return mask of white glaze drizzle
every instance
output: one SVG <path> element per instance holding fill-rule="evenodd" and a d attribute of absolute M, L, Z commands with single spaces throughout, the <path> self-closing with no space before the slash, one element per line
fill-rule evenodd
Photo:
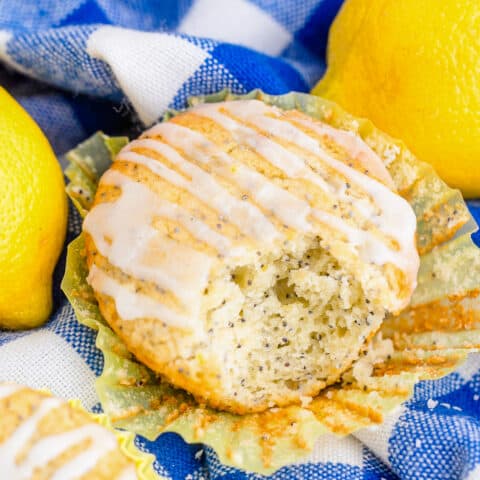
<path fill-rule="evenodd" d="M 255 116 L 252 122 L 261 127 L 265 119 L 270 133 L 283 138 L 319 156 L 328 164 L 344 175 L 350 182 L 358 185 L 366 191 L 374 200 L 374 206 L 382 208 L 380 214 L 375 216 L 372 208 L 368 212 L 366 203 L 362 203 L 365 214 L 374 215 L 371 219 L 382 231 L 396 240 L 401 247 L 402 255 L 393 255 L 397 260 L 390 259 L 390 263 L 394 263 L 401 268 L 408 268 L 407 261 L 410 256 L 404 254 L 412 247 L 413 234 L 416 226 L 416 219 L 408 202 L 377 181 L 340 161 L 333 158 L 322 148 L 318 142 L 303 142 L 303 132 L 289 123 L 288 128 L 284 128 L 286 123 L 266 117 Z M 250 119 L 249 115 L 241 112 L 244 107 L 253 107 L 262 110 L 264 104 L 257 101 L 252 101 L 247 105 L 239 105 L 239 102 L 230 102 L 226 109 L 244 119 Z M 273 149 L 276 155 L 281 155 L 282 147 L 278 148 L 278 144 L 266 138 L 260 146 L 259 152 L 270 159 Z M 307 120 L 301 120 L 300 123 L 320 133 L 324 132 L 323 127 Z M 387 175 L 391 179 L 385 167 L 382 177 Z M 253 132 L 250 128 L 246 135 L 251 136 Z M 381 159 L 376 162 L 381 164 Z M 399 225 L 404 226 L 404 231 Z"/>
<path fill-rule="evenodd" d="M 180 327 L 195 327 L 191 320 L 191 317 L 178 313 L 167 307 L 161 302 L 154 299 L 146 295 L 132 291 L 128 286 L 122 284 L 106 274 L 103 270 L 99 269 L 96 265 L 92 265 L 88 278 L 88 282 L 95 290 L 100 292 L 113 298 L 115 302 L 117 311 L 123 320 L 134 320 L 140 318 L 160 318 L 170 324 Z"/>
<path fill-rule="evenodd" d="M 418 266 L 418 257 L 415 247 L 416 218 L 407 202 L 380 182 L 330 156 L 317 141 L 292 123 L 280 120 L 280 111 L 257 101 L 240 101 L 196 106 L 192 112 L 209 118 L 229 130 L 238 143 L 247 145 L 288 176 L 309 181 L 332 197 L 332 201 L 352 203 L 352 198 L 347 195 L 345 182 L 335 179 L 326 180 L 309 166 L 303 158 L 264 135 L 220 112 L 223 107 L 234 116 L 250 123 L 315 155 L 324 163 L 367 194 L 367 198 L 356 199 L 352 208 L 399 244 L 399 251 L 391 247 L 373 233 L 359 229 L 333 214 L 322 211 L 275 184 L 266 177 L 236 160 L 198 132 L 178 124 L 164 123 L 155 126 L 122 150 L 116 159 L 143 165 L 168 182 L 188 192 L 219 213 L 223 219 L 237 226 L 242 233 L 266 244 L 282 236 L 266 215 L 272 214 L 286 225 L 304 232 L 312 230 L 312 218 L 343 234 L 362 260 L 381 265 L 391 263 L 403 270 L 414 287 Z M 198 239 L 212 246 L 224 255 L 233 256 L 242 252 L 231 248 L 230 240 L 213 230 L 186 210 L 167 202 L 143 185 L 115 171 L 108 171 L 101 181 L 121 187 L 121 195 L 116 201 L 97 205 L 87 216 L 83 228 L 92 235 L 99 251 L 114 265 L 135 277 L 146 279 L 171 292 L 181 301 L 186 311 L 177 312 L 146 296 L 132 291 L 94 266 L 88 278 L 94 288 L 114 298 L 121 318 L 128 319 L 151 317 L 160 318 L 167 323 L 197 330 L 196 321 L 212 260 L 206 255 L 164 237 L 160 237 L 151 224 L 155 215 L 177 220 Z M 393 182 L 381 160 L 361 139 L 328 126 L 296 118 L 292 120 L 320 134 L 325 134 L 344 147 L 368 170 L 387 185 L 392 186 Z M 211 171 L 246 192 L 266 213 L 251 203 L 233 195 L 207 171 Z M 181 173 L 171 169 L 155 158 L 132 151 L 139 148 L 159 153 Z M 183 157 L 176 149 L 182 150 L 187 158 Z M 161 136 L 161 140 L 146 137 Z"/>
<path fill-rule="evenodd" d="M 106 185 L 116 185 L 122 189 L 121 195 L 125 204 L 132 199 L 124 197 L 128 196 L 138 198 L 141 206 L 143 202 L 148 202 L 150 220 L 156 217 L 163 217 L 177 222 L 181 225 L 199 240 L 211 246 L 223 255 L 242 255 L 244 251 L 244 247 L 234 247 L 229 239 L 212 229 L 206 224 L 201 221 L 190 212 L 184 208 L 159 197 L 142 184 L 133 181 L 127 176 L 115 170 L 109 170 L 103 177 L 103 183 Z M 151 162 L 156 162 L 146 157 L 140 159 L 132 160 L 151 167 Z M 113 213 L 109 211 L 108 214 Z"/>
<path fill-rule="evenodd" d="M 120 197 L 114 202 L 106 202 L 95 207 L 85 219 L 84 230 L 91 235 L 99 252 L 114 265 L 126 273 L 154 283 L 161 289 L 171 291 L 182 304 L 185 311 L 185 316 L 180 316 L 170 309 L 164 311 L 166 322 L 178 322 L 180 318 L 196 318 L 199 312 L 202 292 L 207 282 L 212 260 L 209 256 L 161 235 L 152 226 L 153 219 L 157 216 L 167 216 L 183 221 L 194 235 L 224 250 L 228 249 L 228 242 L 199 221 L 189 221 L 190 217 L 178 206 L 174 207 L 163 201 L 145 186 L 111 169 L 103 178 L 104 183 L 119 186 L 121 190 Z M 125 318 L 139 318 L 139 315 L 134 316 L 124 308 Z M 96 276 L 92 274 L 88 277 L 92 285 Z M 132 291 L 128 298 L 134 299 L 135 295 Z M 125 300 L 119 301 L 118 305 L 125 305 Z M 137 308 L 140 302 L 136 302 Z"/>
<path fill-rule="evenodd" d="M 118 480 L 137 480 L 137 478 L 138 478 L 136 474 L 135 469 L 133 466 L 128 466 L 124 471 L 119 474 Z"/>
<path fill-rule="evenodd" d="M 290 123 L 290 121 L 304 126 L 320 135 L 325 135 L 349 152 L 350 156 L 358 161 L 372 175 L 379 179 L 392 190 L 395 190 L 395 185 L 386 167 L 379 156 L 360 138 L 352 132 L 338 129 L 319 121 L 315 122 L 298 116 L 290 120 L 282 117 L 282 112 L 259 101 L 252 100 L 243 102 L 228 102 L 225 110 L 267 132 L 274 133 L 276 137 L 287 139 L 293 143 L 315 153 L 321 153 L 319 142 Z"/>
<path fill-rule="evenodd" d="M 7 398 L 23 388 L 22 386 L 16 384 L 10 383 L 3 383 L 5 384 L 0 384 L 0 400 L 4 398 Z"/>
<path fill-rule="evenodd" d="M 341 219 L 330 214 L 314 208 L 313 214 L 318 220 L 337 231 L 343 233 L 348 240 L 349 245 L 355 248 L 363 261 L 370 261 L 381 266 L 387 263 L 392 263 L 400 267 L 408 268 L 408 260 L 404 259 L 403 252 L 393 251 L 381 240 L 367 232 L 349 225 Z"/>
<path fill-rule="evenodd" d="M 320 157 L 322 161 L 343 175 L 347 180 L 363 189 L 374 200 L 370 208 L 365 202 L 360 203 L 364 212 L 369 214 L 370 220 L 383 232 L 397 241 L 400 248 L 399 252 L 389 248 L 383 248 L 380 256 L 371 248 L 362 248 L 365 260 L 380 264 L 391 263 L 405 271 L 413 283 L 418 269 L 418 256 L 415 249 L 415 240 L 416 218 L 408 202 L 379 182 L 332 157 L 317 142 L 305 141 L 303 132 L 291 124 L 287 127 L 279 127 L 279 122 L 268 122 L 269 133 L 282 138 Z M 277 112 L 273 107 L 266 108 L 262 102 L 251 100 L 243 102 L 226 102 L 222 104 L 205 104 L 197 106 L 193 111 L 198 114 L 209 118 L 230 131 L 237 141 L 247 143 L 266 159 L 290 176 L 296 176 L 316 183 L 313 178 L 320 177 L 306 166 L 303 160 L 274 141 L 218 111 L 223 108 L 241 118 L 258 124 L 264 121 L 264 116 L 260 122 L 257 117 L 266 112 Z M 351 240 L 359 246 L 365 238 L 371 239 L 371 235 L 356 235 Z M 344 190 L 330 192 L 340 200 L 345 197 Z M 348 225 L 344 221 L 344 232 L 349 231 Z"/>
<path fill-rule="evenodd" d="M 35 468 L 42 465 L 37 463 L 27 461 L 17 465 L 16 459 L 36 430 L 37 426 L 41 420 L 53 410 L 63 404 L 60 400 L 53 398 L 45 398 L 40 404 L 30 417 L 24 420 L 20 425 L 0 446 L 0 471 L 4 477 L 10 480 L 22 480 L 30 478 Z M 43 463 L 44 466 L 48 461 Z"/>
<path fill-rule="evenodd" d="M 104 455 L 113 450 L 117 447 L 117 441 L 114 434 L 96 425 L 86 425 L 70 431 L 53 436 L 48 437 L 43 440 L 44 444 L 42 447 L 47 451 L 56 449 L 60 452 L 71 446 L 77 444 L 86 439 L 90 439 L 90 444 L 87 449 L 78 454 L 71 460 L 57 470 L 50 480 L 71 480 L 76 479 L 91 471 Z"/>
<path fill-rule="evenodd" d="M 28 418 L 24 419 L 17 429 L 0 445 L 0 471 L 5 479 L 12 480 L 29 480 L 36 469 L 46 467 L 48 463 L 58 457 L 70 448 L 86 439 L 90 439 L 90 445 L 71 460 L 60 467 L 51 478 L 55 480 L 72 480 L 78 478 L 91 471 L 102 457 L 117 446 L 117 441 L 114 435 L 98 425 L 90 424 L 75 428 L 66 432 L 45 436 L 33 444 L 21 459 L 17 457 L 26 448 L 37 429 L 40 422 L 55 409 L 64 404 L 60 399 L 48 397 L 41 400 L 35 411 Z M 0 386 L 1 395 L 8 396 L 23 388 L 22 386 L 6 384 Z M 131 476 L 126 478 L 137 478 Z"/>
<path fill-rule="evenodd" d="M 392 178 L 381 158 L 362 140 L 352 132 L 333 128 L 329 125 L 322 123 L 314 123 L 304 119 L 299 118 L 294 120 L 296 122 L 307 127 L 321 135 L 325 135 L 349 152 L 368 172 L 369 176 L 373 176 L 378 179 L 394 192 L 396 188 Z"/>
<path fill-rule="evenodd" d="M 170 161 L 179 167 L 191 177 L 191 181 L 180 175 L 154 159 L 129 151 L 130 145 L 119 153 L 117 160 L 125 160 L 142 164 L 148 167 L 156 174 L 160 176 L 172 184 L 182 188 L 191 193 L 211 207 L 218 211 L 225 219 L 232 222 L 246 234 L 255 238 L 270 241 L 274 240 L 279 234 L 271 223 L 260 210 L 250 203 L 233 196 L 215 180 L 212 176 L 193 164 L 187 161 L 172 148 L 162 142 L 157 142 L 156 151 L 166 157 Z"/>
<path fill-rule="evenodd" d="M 327 182 L 320 176 L 307 167 L 303 159 L 262 135 L 219 112 L 216 108 L 212 108 L 211 104 L 207 104 L 195 108 L 195 113 L 209 118 L 230 131 L 234 138 L 241 143 L 245 143 L 262 155 L 269 162 L 288 176 L 292 178 L 299 178 L 308 180 L 327 193 L 332 194 L 335 192 L 335 187 Z M 160 124 L 152 128 L 153 132 L 163 124 Z"/>
<path fill-rule="evenodd" d="M 259 173 L 237 162 L 213 143 L 200 134 L 187 128 L 171 123 L 162 123 L 152 128 L 147 134 L 162 135 L 170 144 L 182 150 L 187 156 L 207 165 L 215 172 L 229 179 L 235 184 L 239 186 L 260 205 L 267 211 L 272 213 L 286 225 L 299 230 L 307 231 L 311 227 L 306 218 L 310 209 L 308 203 L 299 199 L 285 190 L 277 186 Z M 164 143 L 157 140 L 143 139 L 131 144 L 128 148 L 133 148 L 137 146 L 143 146 L 160 153 L 165 152 Z M 184 171 L 191 175 L 199 168 L 192 163 L 185 162 Z"/>
<path fill-rule="evenodd" d="M 93 469 L 102 457 L 110 451 L 115 449 L 118 444 L 114 435 L 97 425 L 90 424 L 75 428 L 69 431 L 44 437 L 33 446 L 24 460 L 20 465 L 44 466 L 70 448 L 78 444 L 87 439 L 91 440 L 89 446 L 83 451 L 77 454 L 70 460 L 59 468 L 51 478 L 53 480 L 69 480 L 80 477 Z"/>

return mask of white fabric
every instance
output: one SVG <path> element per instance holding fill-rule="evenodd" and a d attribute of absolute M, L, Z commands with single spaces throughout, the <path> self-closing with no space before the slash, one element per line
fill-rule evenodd
<path fill-rule="evenodd" d="M 375 426 L 362 429 L 354 433 L 354 436 L 374 452 L 376 456 L 380 458 L 385 464 L 389 465 L 388 441 L 395 426 L 404 412 L 406 407 L 401 406 L 385 418 L 384 423 L 379 427 Z"/>
<path fill-rule="evenodd" d="M 5 52 L 5 48 L 7 45 L 8 40 L 12 37 L 12 34 L 9 32 L 4 31 L 6 30 L 0 30 L 0 50 L 2 53 Z"/>
<path fill-rule="evenodd" d="M 480 478 L 480 465 L 477 465 L 469 474 L 469 475 L 467 478 L 467 480 L 479 480 Z"/>
<path fill-rule="evenodd" d="M 352 436 L 340 438 L 330 434 L 326 434 L 317 441 L 312 452 L 307 459 L 300 463 L 307 461 L 315 463 L 324 463 L 328 462 L 349 464 L 347 465 L 362 467 L 363 461 L 363 447 L 360 441 L 353 437 Z"/>
<path fill-rule="evenodd" d="M 478 373 L 478 369 L 480 364 L 480 353 L 469 355 L 467 359 L 456 371 L 465 381 L 471 381 L 474 375 Z"/>
<path fill-rule="evenodd" d="M 45 330 L 40 330 L 12 341 L 0 349 L 0 380 L 14 382 L 27 385 L 33 388 L 47 389 L 59 397 L 67 399 L 76 398 L 80 400 L 86 408 L 92 408 L 98 401 L 94 387 L 95 375 L 76 351 L 64 339 L 52 332 Z"/>
<path fill-rule="evenodd" d="M 323 60 L 314 54 L 324 47 L 321 24 L 327 17 L 327 4 L 340 3 L 329 0 L 195 0 L 185 3 L 192 7 L 180 18 L 162 18 L 160 11 L 168 2 L 97 0 L 8 0 L 0 4 L 2 24 L 9 27 L 7 10 L 11 11 L 11 32 L 0 31 L 0 59 L 20 71 L 71 92 L 112 99 L 127 98 L 143 123 L 151 124 L 169 107 L 182 109 L 188 96 L 227 89 L 240 93 L 255 87 L 274 92 L 311 88 L 323 72 Z M 380 478 L 372 471 L 381 465 L 373 453 L 386 463 L 391 458 L 392 475 L 417 480 L 444 478 L 444 472 L 460 466 L 465 477 L 478 458 L 480 436 L 477 419 L 480 406 L 480 379 L 478 354 L 446 379 L 419 384 L 414 398 L 377 428 L 365 429 L 348 438 L 325 436 L 318 440 L 308 462 L 282 471 L 277 478 L 337 479 Z M 94 387 L 94 373 L 100 374 L 102 366 L 101 355 L 94 347 L 94 333 L 76 323 L 66 303 L 65 309 L 55 313 L 49 325 L 31 333 L 0 332 L 0 374 L 0 378 L 50 390 L 64 398 L 80 398 L 88 409 L 97 403 Z M 55 106 L 50 99 L 42 106 L 41 94 L 35 89 L 28 109 L 46 129 L 49 137 L 58 146 L 58 138 L 74 130 L 79 137 L 87 116 L 84 107 L 90 105 L 86 96 L 78 103 L 67 95 L 64 108 Z M 204 462 L 191 462 L 187 477 L 182 460 L 193 450 L 166 435 L 144 449 L 159 452 L 156 470 L 167 478 L 189 478 L 199 480 L 205 475 Z M 242 474 L 212 461 L 213 452 L 208 462 L 208 478 L 241 478 Z M 57 13 L 48 18 L 49 6 L 62 3 L 55 12 L 68 12 L 68 18 L 84 21 L 87 9 L 93 12 L 92 21 L 81 25 L 60 22 Z M 129 27 L 98 26 L 104 16 L 112 23 Z M 259 52 L 282 56 L 266 58 L 238 45 L 250 47 Z M 64 120 L 74 117 L 78 106 L 78 126 Z M 47 128 L 54 123 L 62 131 L 59 136 Z M 470 474 L 469 480 L 480 480 L 478 468 Z M 183 39 L 179 32 L 195 36 Z M 91 117 L 96 116 L 98 110 L 91 108 Z M 110 130 L 107 120 L 101 127 Z M 19 10 L 26 14 L 20 22 Z M 308 80 L 302 88 L 301 78 Z"/>
<path fill-rule="evenodd" d="M 2 58 L 7 56 L 6 47 L 9 40 L 12 36 L 11 32 L 5 31 L 0 31 L 0 55 Z"/>
<path fill-rule="evenodd" d="M 197 0 L 182 21 L 178 29 L 179 31 L 190 35 L 213 38 L 218 40 L 241 45 L 257 50 L 270 55 L 279 55 L 292 40 L 292 34 L 263 10 L 247 0 L 232 0 L 228 1 L 208 0 Z"/>
<path fill-rule="evenodd" d="M 168 106 L 177 91 L 207 58 L 208 54 L 199 47 L 183 39 L 166 34 L 158 33 L 147 33 L 115 27 L 106 26 L 95 31 L 88 39 L 87 50 L 90 55 L 108 63 L 122 89 L 128 97 L 143 123 L 147 125 L 155 121 Z"/>

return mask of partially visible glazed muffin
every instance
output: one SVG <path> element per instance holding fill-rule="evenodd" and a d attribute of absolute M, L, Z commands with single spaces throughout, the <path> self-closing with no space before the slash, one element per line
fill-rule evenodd
<path fill-rule="evenodd" d="M 138 478 L 134 463 L 121 451 L 115 434 L 97 423 L 84 411 L 71 406 L 66 402 L 43 392 L 36 391 L 17 384 L 0 384 L 0 478 L 7 480 L 133 480 Z"/>
<path fill-rule="evenodd" d="M 283 111 L 255 99 L 196 106 L 154 127 L 124 148 L 100 181 L 94 204 L 84 223 L 89 279 L 104 317 L 136 357 L 173 384 L 190 392 L 201 402 L 237 413 L 256 412 L 274 406 L 302 403 L 336 380 L 352 364 L 387 314 L 406 308 L 415 287 L 419 261 L 415 243 L 416 219 L 411 207 L 395 190 L 394 182 L 381 160 L 357 135 L 331 127 L 295 110 Z"/>

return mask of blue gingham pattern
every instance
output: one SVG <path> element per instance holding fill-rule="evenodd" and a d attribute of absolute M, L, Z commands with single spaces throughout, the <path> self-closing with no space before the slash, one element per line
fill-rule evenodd
<path fill-rule="evenodd" d="M 0 0 L 0 81 L 22 104 L 43 128 L 59 156 L 99 128 L 110 134 L 136 134 L 159 117 L 166 108 L 182 108 L 189 95 L 212 93 L 227 87 L 238 94 L 257 88 L 275 95 L 293 90 L 308 91 L 324 72 L 326 40 L 329 26 L 340 6 L 340 0 Z M 458 371 L 441 380 L 423 382 L 416 387 L 414 398 L 389 417 L 384 425 L 341 439 L 331 436 L 319 440 L 311 456 L 303 463 L 283 468 L 271 477 L 276 479 L 429 480 L 480 479 L 480 355 L 473 355 Z M 60 396 L 80 398 L 86 407 L 96 411 L 100 408 L 92 383 L 103 367 L 102 356 L 95 346 L 95 333 L 77 323 L 71 309 L 59 289 L 65 259 L 63 255 L 55 274 L 55 309 L 50 320 L 44 327 L 28 332 L 0 332 L 0 379 L 17 381 L 36 387 L 47 387 Z M 200 445 L 187 445 L 177 434 L 167 433 L 154 442 L 137 437 L 137 447 L 156 455 L 155 469 L 167 479 L 190 480 L 260 478 L 220 464 L 213 450 Z M 72 240 L 80 231 L 80 219 L 71 211 L 67 241 Z M 480 221 L 480 203 L 470 202 L 471 211 Z"/>

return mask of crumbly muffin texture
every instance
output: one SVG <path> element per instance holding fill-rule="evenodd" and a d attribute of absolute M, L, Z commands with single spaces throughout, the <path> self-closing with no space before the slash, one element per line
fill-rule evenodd
<path fill-rule="evenodd" d="M 205 296 L 204 309 L 206 321 L 207 341 L 197 344 L 194 355 L 207 351 L 215 352 L 225 394 L 241 405 L 283 405 L 299 399 L 304 401 L 338 378 L 340 374 L 357 356 L 368 335 L 377 330 L 387 311 L 373 299 L 366 296 L 358 280 L 322 247 L 320 238 L 311 238 L 297 250 L 285 248 L 279 257 L 260 254 L 256 262 L 232 269 L 214 281 Z"/>
<path fill-rule="evenodd" d="M 100 182 L 93 208 L 84 223 L 89 278 L 103 315 L 134 355 L 167 381 L 192 393 L 201 403 L 238 413 L 256 412 L 271 407 L 306 402 L 329 384 L 336 382 L 357 357 L 387 314 L 405 308 L 415 287 L 418 259 L 415 243 L 416 218 L 408 203 L 395 193 L 392 179 L 379 157 L 353 134 L 336 130 L 295 111 L 284 112 L 257 101 L 237 101 L 194 108 L 150 130 L 124 148 Z"/>
<path fill-rule="evenodd" d="M 39 480 L 75 478 L 82 480 L 133 480 L 137 479 L 134 463 L 121 452 L 115 434 L 93 421 L 86 412 L 72 407 L 66 402 L 53 397 L 48 394 L 17 385 L 4 383 L 0 385 L 0 471 L 3 478 L 10 480 Z"/>

